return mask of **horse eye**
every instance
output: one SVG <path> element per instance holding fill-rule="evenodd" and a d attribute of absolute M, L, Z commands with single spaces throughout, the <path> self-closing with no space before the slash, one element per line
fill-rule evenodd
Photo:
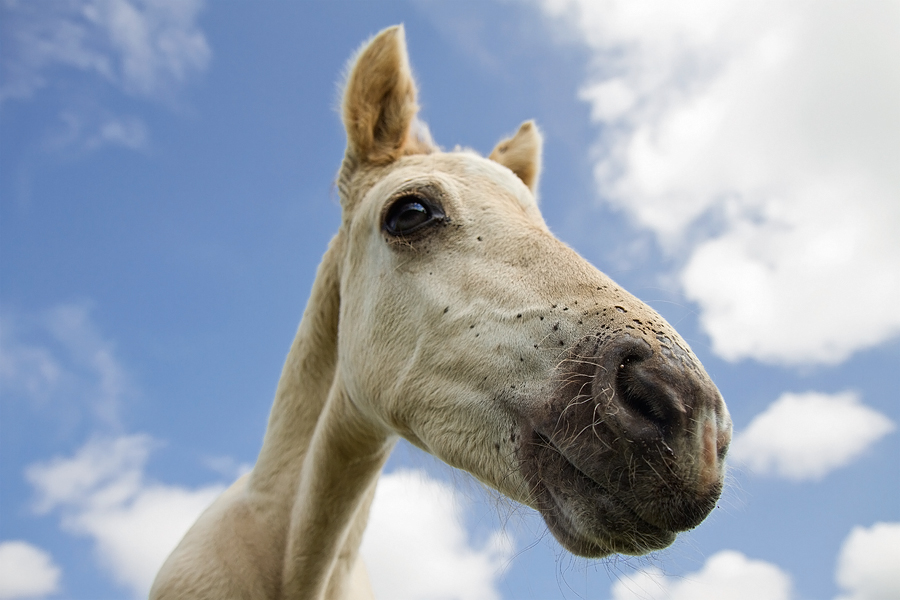
<path fill-rule="evenodd" d="M 402 196 L 394 202 L 388 210 L 384 220 L 384 228 L 390 235 L 400 236 L 409 234 L 434 221 L 443 217 L 442 211 L 419 195 Z"/>

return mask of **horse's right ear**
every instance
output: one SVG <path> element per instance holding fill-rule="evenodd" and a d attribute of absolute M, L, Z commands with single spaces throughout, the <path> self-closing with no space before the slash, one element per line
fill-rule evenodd
<path fill-rule="evenodd" d="M 387 164 L 406 154 L 428 151 L 429 141 L 421 139 L 413 124 L 419 107 L 416 102 L 416 87 L 410 69 L 403 26 L 399 25 L 383 30 L 362 47 L 351 64 L 342 102 L 342 115 L 348 139 L 347 155 L 360 163 Z"/>

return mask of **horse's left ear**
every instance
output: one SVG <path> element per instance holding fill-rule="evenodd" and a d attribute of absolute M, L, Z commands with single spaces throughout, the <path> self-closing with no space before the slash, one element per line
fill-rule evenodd
<path fill-rule="evenodd" d="M 520 127 L 516 134 L 512 137 L 501 141 L 488 157 L 512 170 L 526 185 L 534 194 L 537 190 L 541 167 L 542 137 L 534 121 L 526 121 Z"/>
<path fill-rule="evenodd" d="M 352 64 L 343 97 L 342 114 L 348 141 L 347 154 L 363 164 L 387 164 L 406 154 L 429 151 L 430 137 L 425 129 L 418 128 L 415 117 L 418 111 L 416 86 L 410 69 L 403 26 L 399 25 L 383 30 L 362 47 Z"/>

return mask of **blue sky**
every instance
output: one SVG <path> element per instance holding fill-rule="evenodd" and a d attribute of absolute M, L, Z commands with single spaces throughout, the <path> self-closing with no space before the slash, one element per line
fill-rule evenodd
<path fill-rule="evenodd" d="M 545 134 L 542 209 L 552 231 L 674 324 L 700 357 L 729 404 L 736 432 L 727 489 L 711 518 L 667 549 L 644 558 L 575 559 L 560 549 L 534 513 L 483 490 L 470 479 L 403 443 L 388 463 L 364 548 L 376 588 L 384 598 L 670 598 L 872 599 L 900 593 L 900 405 L 896 392 L 900 362 L 900 131 L 899 4 L 885 3 L 628 3 L 563 0 L 536 2 L 183 2 L 94 1 L 2 3 L 0 108 L 0 598 L 140 598 L 165 554 L 206 503 L 256 459 L 278 376 L 322 254 L 341 216 L 333 180 L 343 154 L 344 134 L 336 110 L 345 62 L 362 41 L 385 26 L 404 22 L 425 120 L 442 147 L 467 146 L 485 154 L 526 119 L 535 118 Z M 403 570 L 426 574 L 411 584 Z"/>

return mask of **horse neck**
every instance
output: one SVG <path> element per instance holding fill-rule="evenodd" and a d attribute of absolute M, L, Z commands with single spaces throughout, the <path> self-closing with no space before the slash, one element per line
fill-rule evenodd
<path fill-rule="evenodd" d="M 379 473 L 392 448 L 393 438 L 370 424 L 361 416 L 345 392 L 338 373 L 337 338 L 340 303 L 340 269 L 343 241 L 340 233 L 332 241 L 318 270 L 310 298 L 282 372 L 262 449 L 248 486 L 248 494 L 275 508 L 281 532 L 286 533 L 282 590 L 283 597 L 312 598 L 341 597 L 353 571 Z"/>
<path fill-rule="evenodd" d="M 340 264 L 342 253 L 342 239 L 340 235 L 333 238 L 320 264 L 304 314 L 282 370 L 262 447 L 249 484 L 256 491 L 274 493 L 286 499 L 294 493 L 304 459 L 334 380 L 337 360 L 337 335 L 340 304 Z"/>

